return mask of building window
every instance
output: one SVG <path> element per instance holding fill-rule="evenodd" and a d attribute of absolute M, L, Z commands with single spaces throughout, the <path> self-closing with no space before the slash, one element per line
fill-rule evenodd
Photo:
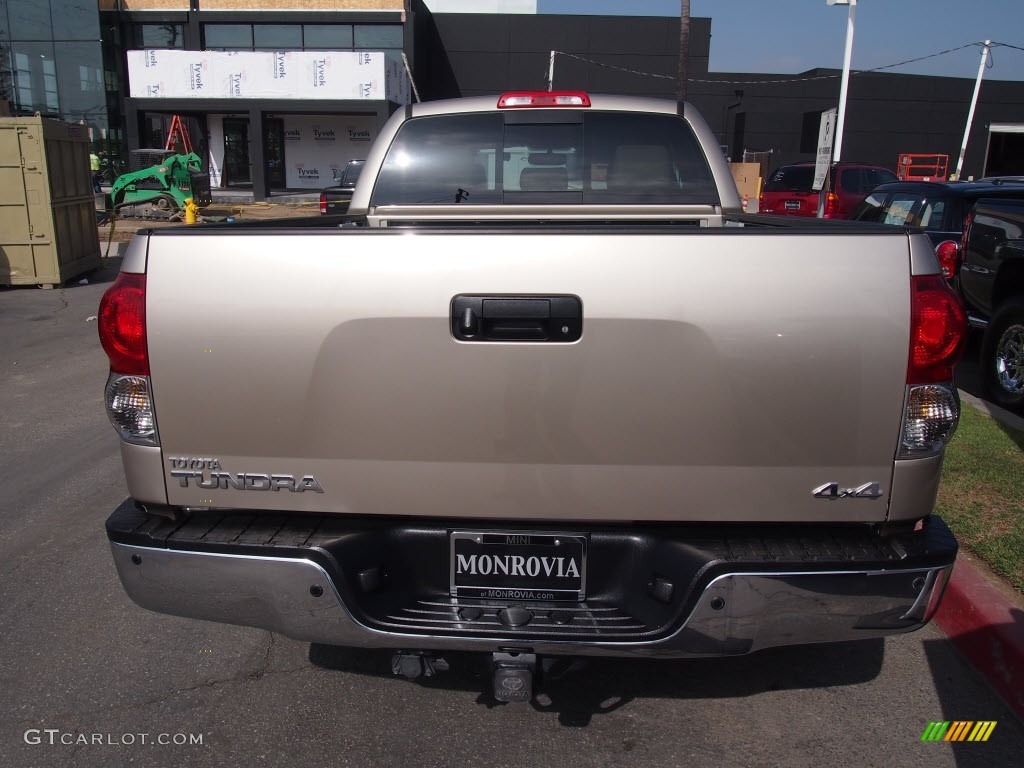
<path fill-rule="evenodd" d="M 203 27 L 205 50 L 369 50 L 373 51 L 392 50 L 403 50 L 403 27 L 399 25 L 367 24 L 361 25 L 329 24 L 319 25 L 241 24 L 208 24 Z"/>
<path fill-rule="evenodd" d="M 87 40 L 98 41 L 100 37 L 100 23 L 96 2 L 51 0 L 52 40 Z M 31 0 L 45 7 L 47 0 Z"/>
<path fill-rule="evenodd" d="M 44 59 L 42 60 L 43 82 L 47 109 L 52 112 L 58 112 L 59 108 L 58 91 L 56 69 L 56 65 L 53 59 Z"/>
<path fill-rule="evenodd" d="M 298 25 L 288 25 L 280 24 L 268 25 L 258 24 L 253 27 L 254 46 L 256 50 L 300 50 L 302 46 L 302 27 Z"/>
<path fill-rule="evenodd" d="M 203 27 L 204 41 L 204 48 L 216 50 L 253 50 L 253 30 L 251 25 L 208 24 Z"/>
<path fill-rule="evenodd" d="M 805 153 L 816 154 L 822 111 L 804 112 L 800 140 L 800 152 Z"/>
<path fill-rule="evenodd" d="M 55 61 L 53 43 L 14 41 L 12 47 L 14 70 L 14 88 L 17 111 L 24 113 L 31 113 L 37 111 L 50 115 L 57 115 L 60 110 L 57 82 L 57 69 Z M 68 43 L 73 46 L 82 44 Z"/>
<path fill-rule="evenodd" d="M 31 83 L 31 71 L 29 65 L 29 59 L 27 55 L 22 53 L 15 53 L 15 81 L 17 92 L 18 104 L 22 109 L 29 110 L 33 108 L 34 104 Z"/>
<path fill-rule="evenodd" d="M 134 46 L 146 49 L 184 49 L 184 33 L 182 24 L 172 23 L 164 23 L 162 24 L 141 24 L 135 25 L 133 30 Z"/>
<path fill-rule="evenodd" d="M 57 45 L 55 49 L 56 76 L 60 108 L 63 118 L 74 122 L 85 120 L 89 123 L 98 125 L 106 122 L 106 97 L 104 91 L 102 60 L 101 53 L 97 46 L 89 43 L 68 41 Z"/>
<path fill-rule="evenodd" d="M 354 48 L 358 50 L 370 50 L 403 49 L 403 29 L 401 25 L 354 25 Z"/>
<path fill-rule="evenodd" d="M 43 41 L 54 39 L 51 23 L 49 0 L 7 0 L 10 37 L 14 40 L 39 40 Z M 94 8 L 93 15 L 97 16 Z"/>
<path fill-rule="evenodd" d="M 353 30 L 351 25 L 326 24 L 324 25 L 304 25 L 303 29 L 305 50 L 342 50 L 351 49 L 353 45 Z"/>

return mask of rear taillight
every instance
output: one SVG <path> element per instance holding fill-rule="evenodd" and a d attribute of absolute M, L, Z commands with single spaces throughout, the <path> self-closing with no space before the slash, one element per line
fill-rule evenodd
<path fill-rule="evenodd" d="M 326 193 L 321 192 L 319 199 L 320 214 L 327 214 L 327 200 Z"/>
<path fill-rule="evenodd" d="M 109 358 L 111 371 L 105 390 L 106 407 L 111 423 L 126 442 L 144 445 L 159 445 L 151 393 L 149 361 L 146 337 L 146 279 L 144 274 L 121 273 L 101 299 L 98 316 L 98 329 L 101 343 Z"/>
<path fill-rule="evenodd" d="M 939 454 L 955 431 L 959 416 L 959 399 L 953 382 L 953 369 L 961 354 L 967 335 L 966 315 L 960 300 L 940 275 L 913 276 L 911 286 L 911 323 L 906 395 L 898 458 L 919 458 Z"/>
<path fill-rule="evenodd" d="M 908 384 L 926 384 L 951 381 L 953 377 L 953 368 L 960 356 L 967 334 L 966 314 L 959 298 L 939 275 L 925 275 L 912 277 L 911 296 L 911 342 L 908 371 Z"/>
<path fill-rule="evenodd" d="M 509 108 L 550 107 L 591 107 L 591 102 L 588 94 L 581 92 L 564 92 L 541 91 L 539 92 L 516 92 L 506 93 L 500 96 L 497 105 L 498 109 Z"/>
<path fill-rule="evenodd" d="M 833 218 L 837 216 L 839 212 L 839 200 L 838 195 L 834 192 L 827 192 L 823 215 L 824 218 Z"/>
<path fill-rule="evenodd" d="M 98 316 L 98 330 L 101 343 L 110 361 L 111 371 L 124 374 L 149 375 L 149 364 L 146 343 L 145 298 L 145 275 L 122 272 L 101 299 Z"/>
<path fill-rule="evenodd" d="M 140 445 L 159 445 L 149 377 L 120 375 L 112 372 L 109 376 L 105 391 L 105 402 L 108 415 L 111 423 L 124 441 Z"/>
<path fill-rule="evenodd" d="M 951 240 L 947 240 L 940 243 L 936 247 L 935 252 L 942 270 L 942 277 L 950 279 L 955 275 L 959 264 L 960 246 L 956 241 Z"/>

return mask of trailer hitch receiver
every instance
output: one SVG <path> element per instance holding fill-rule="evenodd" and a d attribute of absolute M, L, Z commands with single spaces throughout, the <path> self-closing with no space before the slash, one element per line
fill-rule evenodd
<path fill-rule="evenodd" d="M 536 655 L 532 653 L 502 652 L 495 652 L 492 657 L 493 681 L 494 696 L 497 701 L 504 702 L 529 702 L 533 697 L 534 677 L 536 669 Z"/>

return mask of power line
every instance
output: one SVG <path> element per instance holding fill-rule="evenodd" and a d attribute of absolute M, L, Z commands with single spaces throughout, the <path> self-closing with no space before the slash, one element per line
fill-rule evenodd
<path fill-rule="evenodd" d="M 575 59 L 597 66 L 612 69 L 642 76 L 652 77 L 661 79 L 676 80 L 676 76 L 669 76 L 630 69 L 592 60 L 578 55 L 560 51 L 554 51 L 554 53 L 560 55 Z M 687 78 L 690 82 L 702 82 L 697 81 Z"/>
<path fill-rule="evenodd" d="M 754 85 L 783 84 L 833 79 L 839 78 L 840 74 L 833 74 L 798 77 L 794 76 L 770 80 L 731 80 L 687 78 L 688 82 L 711 84 L 738 85 Z M 873 68 L 852 71 L 851 75 L 864 74 L 882 71 L 950 54 L 968 48 L 981 46 L 985 44 L 979 41 L 936 52 L 931 54 Z M 579 60 L 588 64 L 646 77 L 670 80 L 676 80 L 674 76 L 665 75 L 641 71 L 597 61 L 571 53 L 555 50 L 556 54 Z M 1024 47 L 1005 43 L 991 42 L 989 48 L 1004 47 L 1024 51 Z"/>
<path fill-rule="evenodd" d="M 971 47 L 984 46 L 984 42 L 974 42 L 920 57 L 909 59 L 893 64 L 887 65 L 865 70 L 858 70 L 850 74 L 857 74 L 875 72 L 925 60 L 941 56 Z"/>

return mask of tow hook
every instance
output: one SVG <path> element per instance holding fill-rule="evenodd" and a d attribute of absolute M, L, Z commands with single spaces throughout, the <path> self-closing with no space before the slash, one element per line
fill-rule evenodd
<path fill-rule="evenodd" d="M 409 680 L 415 680 L 421 677 L 432 677 L 449 669 L 449 665 L 443 658 L 435 657 L 431 653 L 421 652 L 397 652 L 392 657 L 392 670 L 394 674 Z"/>
<path fill-rule="evenodd" d="M 500 702 L 529 702 L 533 697 L 534 678 L 537 662 L 535 654 L 531 653 L 514 652 L 496 652 L 492 654 L 493 690 L 495 699 Z"/>

